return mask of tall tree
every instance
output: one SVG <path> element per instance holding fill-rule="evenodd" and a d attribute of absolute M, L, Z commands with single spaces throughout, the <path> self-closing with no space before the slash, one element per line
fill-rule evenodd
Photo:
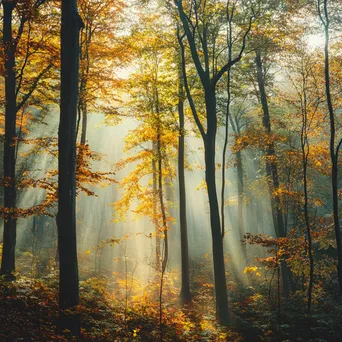
<path fill-rule="evenodd" d="M 185 120 L 184 105 L 185 97 L 183 81 L 182 66 L 182 62 L 180 59 L 178 62 L 178 114 L 179 126 L 178 149 L 178 171 L 179 193 L 179 218 L 181 241 L 181 260 L 182 282 L 180 295 L 181 301 L 184 304 L 190 303 L 191 298 L 189 272 L 189 260 L 188 239 L 187 218 L 186 199 L 185 176 Z"/>
<path fill-rule="evenodd" d="M 74 335 L 79 335 L 80 331 L 79 321 L 77 316 L 70 316 L 63 310 L 69 310 L 75 308 L 79 302 L 79 291 L 76 234 L 76 126 L 78 95 L 79 67 L 79 36 L 83 23 L 78 13 L 76 0 L 62 0 L 62 6 L 61 29 L 61 69 L 60 120 L 58 136 L 58 213 L 57 220 L 58 232 L 59 266 L 60 273 L 59 280 L 59 305 L 61 310 L 61 327 L 69 329 Z"/>
<path fill-rule="evenodd" d="M 5 89 L 5 129 L 3 162 L 4 176 L 4 206 L 1 210 L 4 221 L 4 236 L 1 271 L 9 280 L 14 279 L 13 274 L 15 270 L 15 253 L 17 222 L 17 218 L 20 214 L 17 208 L 16 173 L 16 167 L 18 148 L 18 139 L 22 138 L 24 115 L 29 101 L 38 87 L 41 80 L 53 66 L 50 60 L 47 65 L 42 68 L 37 72 L 34 67 L 30 66 L 31 75 L 26 75 L 28 66 L 32 60 L 33 51 L 41 50 L 41 46 L 38 42 L 34 41 L 30 27 L 33 19 L 39 18 L 38 10 L 45 0 L 37 0 L 32 3 L 25 1 L 21 3 L 14 1 L 8 1 L 6 0 L 2 2 L 3 8 L 3 45 L 4 67 Z M 17 131 L 17 116 L 21 111 L 21 115 L 18 133 Z M 18 20 L 19 23 L 17 27 L 13 28 L 14 18 Z M 20 44 L 23 39 L 25 35 L 25 49 Z M 36 13 L 36 18 L 31 14 Z"/>
<path fill-rule="evenodd" d="M 243 32 L 241 47 L 236 57 L 229 60 L 219 69 L 217 65 L 218 61 L 215 55 L 215 43 L 218 36 L 214 34 L 218 28 L 211 26 L 211 21 L 215 22 L 213 13 L 218 15 L 222 14 L 219 10 L 209 13 L 212 9 L 209 2 L 203 2 L 191 1 L 187 3 L 188 15 L 185 11 L 185 8 L 182 0 L 174 0 L 178 13 L 188 44 L 193 63 L 202 86 L 204 94 L 205 109 L 206 131 L 199 117 L 194 103 L 192 99 L 186 78 L 185 57 L 185 47 L 181 36 L 179 40 L 182 52 L 182 58 L 184 81 L 185 88 L 194 118 L 204 144 L 205 166 L 205 178 L 208 194 L 210 213 L 210 220 L 212 239 L 212 247 L 214 267 L 216 305 L 216 312 L 218 321 L 225 326 L 229 323 L 228 304 L 228 300 L 224 259 L 223 239 L 224 235 L 224 228 L 221 223 L 219 205 L 216 184 L 216 164 L 215 160 L 217 125 L 216 90 L 217 84 L 225 73 L 235 64 L 241 60 L 246 44 L 246 40 L 249 33 L 254 15 L 254 10 L 248 18 L 247 23 L 247 29 Z M 211 37 L 212 42 L 208 43 Z"/>
<path fill-rule="evenodd" d="M 332 99 L 331 90 L 330 65 L 329 61 L 330 57 L 329 50 L 329 37 L 330 21 L 328 7 L 328 0 L 318 0 L 318 11 L 321 22 L 324 28 L 325 41 L 324 50 L 325 78 L 326 99 L 328 108 L 330 125 L 330 148 L 331 170 L 332 197 L 333 201 L 333 218 L 337 249 L 337 271 L 340 290 L 342 294 L 342 255 L 341 234 L 339 218 L 338 180 L 338 156 L 342 143 L 342 139 L 336 143 L 336 134 L 335 113 Z"/>
<path fill-rule="evenodd" d="M 15 168 L 16 134 L 16 84 L 15 61 L 16 40 L 13 38 L 12 17 L 13 11 L 17 3 L 10 0 L 3 0 L 3 43 L 5 55 L 5 129 L 3 165 L 4 165 L 4 206 L 9 211 L 14 211 L 16 203 Z M 1 274 L 5 274 L 9 279 L 15 268 L 15 255 L 16 233 L 16 218 L 10 215 L 4 223 L 4 238 L 3 253 L 1 267 Z"/>

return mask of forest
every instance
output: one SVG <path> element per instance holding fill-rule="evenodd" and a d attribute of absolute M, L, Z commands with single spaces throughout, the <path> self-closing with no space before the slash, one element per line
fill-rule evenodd
<path fill-rule="evenodd" d="M 328 341 L 342 341 L 342 0 L 0 0 L 0 59 L 0 341 Z"/>

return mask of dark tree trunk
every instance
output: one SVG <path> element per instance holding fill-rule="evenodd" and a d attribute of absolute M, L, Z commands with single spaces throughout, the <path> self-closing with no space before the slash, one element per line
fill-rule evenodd
<path fill-rule="evenodd" d="M 179 211 L 181 246 L 181 268 L 182 276 L 181 274 L 182 282 L 180 296 L 182 304 L 186 304 L 190 302 L 191 298 L 189 274 L 189 259 L 188 242 L 187 221 L 186 200 L 185 177 L 185 138 L 184 123 L 185 119 L 184 110 L 184 92 L 182 80 L 182 73 L 180 69 L 179 76 L 179 94 L 178 103 L 179 125 L 178 152 L 178 169 L 179 191 L 179 204 L 180 206 Z"/>
<path fill-rule="evenodd" d="M 278 168 L 276 160 L 276 154 L 273 141 L 271 141 L 265 149 L 266 163 L 266 171 L 268 182 L 270 196 L 273 221 L 274 226 L 277 237 L 285 237 L 286 235 L 279 196 L 273 193 L 279 188 L 279 183 Z M 271 132 L 271 126 L 267 95 L 266 94 L 264 76 L 260 50 L 256 49 L 256 58 L 257 78 L 261 103 L 263 112 L 263 118 L 262 122 L 265 129 L 269 135 Z M 284 295 L 288 296 L 289 292 L 289 274 L 285 262 L 282 262 L 281 265 L 283 280 Z"/>
<path fill-rule="evenodd" d="M 272 205 L 272 210 L 275 228 L 277 237 L 284 237 L 286 234 L 282 214 L 280 200 L 278 196 L 272 193 L 279 188 L 279 182 L 278 169 L 276 161 L 276 155 L 274 146 L 273 142 L 270 142 L 265 151 L 266 159 L 266 170 L 267 176 L 270 180 L 269 185 L 271 199 Z M 261 55 L 259 50 L 256 51 L 256 58 L 257 74 L 260 97 L 261 102 L 263 111 L 263 118 L 262 122 L 265 129 L 268 134 L 272 133 L 271 132 L 271 126 L 267 95 L 266 94 L 264 78 L 262 67 Z"/>
<path fill-rule="evenodd" d="M 182 66 L 182 70 L 184 86 L 189 104 L 194 118 L 203 140 L 205 152 L 205 177 L 208 193 L 210 213 L 210 222 L 212 238 L 212 248 L 214 268 L 215 293 L 216 305 L 216 314 L 218 322 L 223 325 L 228 325 L 229 321 L 228 302 L 228 296 L 226 283 L 225 266 L 224 262 L 223 235 L 221 229 L 220 215 L 216 185 L 215 151 L 216 145 L 217 122 L 216 103 L 216 96 L 215 91 L 216 83 L 208 78 L 201 76 L 202 83 L 205 94 L 206 117 L 207 125 L 207 132 L 206 134 L 198 116 L 194 102 L 192 98 L 187 80 L 186 72 L 185 51 L 183 43 L 178 31 L 178 40 L 181 48 Z M 189 44 L 192 42 L 190 35 L 187 35 Z M 184 28 L 189 32 L 183 17 Z M 190 51 L 194 52 L 193 47 Z"/>
<path fill-rule="evenodd" d="M 211 229 L 212 237 L 212 244 L 214 268 L 216 307 L 217 318 L 221 325 L 226 325 L 229 323 L 228 304 L 228 299 L 226 283 L 226 279 L 224 259 L 223 238 L 221 228 L 219 208 L 216 185 L 215 169 L 215 151 L 217 126 L 216 111 L 216 101 L 215 90 L 206 88 L 205 93 L 205 98 L 207 117 L 207 131 L 206 138 L 204 142 L 205 148 L 205 176 L 207 187 L 209 200 Z"/>
<path fill-rule="evenodd" d="M 330 86 L 330 74 L 329 51 L 329 32 L 330 22 L 328 10 L 328 0 L 323 0 L 323 14 L 321 8 L 321 1 L 318 0 L 318 7 L 320 19 L 324 27 L 325 41 L 324 51 L 325 61 L 325 83 L 327 104 L 329 113 L 330 129 L 330 147 L 331 169 L 332 198 L 333 202 L 333 218 L 337 250 L 337 272 L 340 291 L 342 295 L 342 255 L 341 234 L 339 218 L 338 180 L 338 155 L 342 142 L 342 138 L 339 142 L 335 150 L 336 131 L 335 122 L 335 115 L 332 100 Z"/>
<path fill-rule="evenodd" d="M 61 329 L 69 329 L 73 335 L 79 335 L 80 331 L 79 320 L 78 316 L 69 316 L 63 310 L 72 309 L 79 304 L 79 299 L 77 251 L 76 234 L 76 215 L 75 211 L 76 203 L 76 126 L 78 95 L 79 63 L 79 33 L 82 23 L 78 13 L 76 0 L 62 0 L 62 7 L 61 32 L 61 84 L 60 117 L 58 146 L 59 150 L 58 165 L 59 174 L 58 179 L 58 215 L 57 219 L 58 231 L 59 263 L 60 273 L 59 304 L 61 311 Z"/>
<path fill-rule="evenodd" d="M 5 185 L 4 188 L 4 206 L 9 212 L 8 218 L 4 219 L 3 249 L 1 268 L 1 274 L 6 276 L 8 280 L 14 279 L 13 273 L 15 270 L 15 256 L 16 234 L 16 219 L 13 212 L 16 206 L 15 164 L 16 139 L 16 84 L 15 61 L 15 49 L 12 28 L 12 14 L 15 7 L 15 1 L 5 0 L 3 2 L 3 43 L 5 56 L 5 126 L 4 149 L 4 157 L 3 161 Z"/>

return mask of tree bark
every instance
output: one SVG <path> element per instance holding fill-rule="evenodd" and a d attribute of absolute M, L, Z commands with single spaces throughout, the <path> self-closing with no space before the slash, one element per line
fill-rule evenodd
<path fill-rule="evenodd" d="M 79 317 L 68 315 L 65 310 L 75 309 L 79 302 L 79 292 L 76 233 L 76 131 L 78 92 L 79 68 L 79 33 L 83 24 L 78 13 L 76 0 L 62 0 L 62 7 L 61 30 L 61 87 L 60 110 L 60 120 L 58 136 L 58 168 L 59 172 L 58 179 L 58 215 L 57 219 L 58 231 L 59 261 L 60 276 L 59 279 L 59 305 L 61 312 L 60 329 L 68 329 L 76 336 L 80 334 L 80 330 Z"/>
<path fill-rule="evenodd" d="M 184 93 L 181 69 L 179 72 L 179 91 L 178 104 L 179 126 L 178 151 L 178 169 L 179 191 L 179 219 L 180 225 L 181 247 L 181 276 L 182 282 L 180 295 L 181 303 L 186 304 L 190 302 L 191 298 L 189 274 L 189 256 L 188 243 L 187 220 L 186 200 L 185 177 L 185 137 L 184 124 L 185 120 L 184 109 Z"/>
<path fill-rule="evenodd" d="M 207 131 L 206 138 L 204 142 L 205 152 L 205 178 L 207 187 L 210 211 L 210 218 L 212 238 L 212 244 L 214 268 L 216 307 L 216 313 L 218 321 L 223 325 L 227 325 L 229 322 L 228 303 L 228 297 L 226 283 L 226 279 L 224 259 L 223 238 L 222 234 L 216 185 L 215 158 L 216 137 L 217 127 L 215 89 L 205 88 L 205 100 L 207 116 Z"/>
<path fill-rule="evenodd" d="M 342 295 L 342 256 L 341 233 L 339 219 L 339 210 L 338 187 L 338 155 L 342 142 L 342 138 L 335 149 L 336 132 L 335 121 L 335 115 L 332 100 L 330 86 L 330 67 L 329 58 L 330 60 L 329 51 L 329 32 L 330 22 L 328 10 L 328 0 L 323 0 L 323 14 L 321 8 L 321 0 L 318 0 L 318 10 L 320 19 L 324 27 L 325 40 L 324 51 L 325 75 L 325 81 L 326 97 L 329 115 L 330 125 L 330 147 L 331 169 L 332 198 L 333 202 L 333 219 L 336 243 L 337 247 L 337 272 L 340 291 Z"/>
<path fill-rule="evenodd" d="M 15 7 L 15 1 L 5 0 L 3 2 L 3 43 L 5 55 L 5 120 L 4 155 L 3 161 L 4 173 L 4 206 L 9 212 L 8 216 L 4 221 L 3 248 L 1 268 L 1 274 L 6 276 L 9 281 L 14 279 L 13 273 L 15 270 L 15 256 L 16 234 L 16 219 L 13 212 L 16 206 L 15 164 L 16 138 L 16 84 L 15 61 L 15 43 L 13 38 L 12 25 L 12 14 Z"/>
<path fill-rule="evenodd" d="M 223 235 L 221 229 L 220 215 L 216 184 L 215 155 L 217 127 L 216 98 L 215 90 L 216 82 L 203 75 L 201 69 L 197 66 L 198 62 L 193 47 L 191 50 L 196 68 L 200 76 L 205 95 L 206 116 L 207 126 L 207 132 L 206 134 L 197 113 L 195 105 L 191 95 L 187 79 L 186 71 L 185 50 L 183 42 L 178 31 L 178 40 L 181 48 L 182 66 L 183 81 L 188 101 L 195 121 L 203 140 L 205 152 L 205 178 L 207 187 L 210 213 L 210 222 L 212 238 L 212 248 L 214 268 L 215 293 L 216 305 L 216 316 L 219 323 L 225 325 L 229 325 L 228 299 L 225 270 L 223 242 Z M 183 24 L 188 39 L 189 45 L 193 45 L 191 33 L 190 35 L 187 25 L 182 17 Z M 182 9 L 179 14 L 183 15 Z"/>

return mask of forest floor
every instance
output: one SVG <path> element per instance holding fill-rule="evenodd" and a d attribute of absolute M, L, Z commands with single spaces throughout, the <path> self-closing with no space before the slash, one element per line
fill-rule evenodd
<path fill-rule="evenodd" d="M 56 332 L 58 312 L 57 293 L 57 277 L 52 277 L 42 280 L 20 277 L 10 287 L 0 282 L 0 341 L 70 341 L 74 340 L 87 341 L 230 341 L 342 341 L 342 307 L 337 298 L 326 299 L 316 302 L 316 309 L 309 319 L 305 314 L 305 304 L 302 299 L 293 297 L 291 302 L 272 300 L 248 287 L 236 297 L 236 289 L 231 289 L 232 327 L 223 329 L 215 324 L 212 291 L 212 284 L 202 284 L 202 290 L 197 292 L 190 307 L 183 309 L 174 301 L 176 293 L 171 286 L 166 288 L 162 314 L 162 322 L 160 326 L 160 307 L 146 292 L 139 295 L 131 290 L 130 297 L 121 295 L 126 292 L 119 288 L 114 298 L 108 286 L 108 279 L 94 278 L 81 282 L 81 304 L 77 309 L 82 321 L 81 337 L 77 339 L 67 335 L 69 331 Z"/>

